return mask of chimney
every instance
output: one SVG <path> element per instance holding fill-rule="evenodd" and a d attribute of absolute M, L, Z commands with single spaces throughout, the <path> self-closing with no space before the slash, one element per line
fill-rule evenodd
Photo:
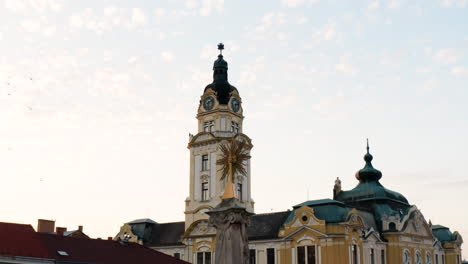
<path fill-rule="evenodd" d="M 55 228 L 55 221 L 52 220 L 38 219 L 38 223 L 37 232 L 44 233 L 53 233 Z"/>
<path fill-rule="evenodd" d="M 64 234 L 65 231 L 66 233 L 67 229 L 68 228 L 62 227 L 57 227 L 56 230 L 56 235 L 59 236 L 63 236 Z"/>
<path fill-rule="evenodd" d="M 78 225 L 78 230 L 81 232 L 83 232 L 83 227 L 81 224 L 79 227 Z"/>

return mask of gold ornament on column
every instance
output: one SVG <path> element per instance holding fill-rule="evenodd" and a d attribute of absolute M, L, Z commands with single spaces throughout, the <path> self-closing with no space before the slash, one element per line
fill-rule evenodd
<path fill-rule="evenodd" d="M 244 165 L 244 161 L 250 160 L 251 156 L 247 153 L 250 147 L 244 140 L 240 141 L 234 140 L 230 140 L 229 142 L 220 145 L 221 155 L 220 159 L 218 160 L 216 164 L 221 166 L 220 171 L 222 172 L 221 181 L 228 177 L 228 182 L 225 188 L 224 194 L 222 197 L 223 200 L 231 198 L 239 199 L 235 190 L 234 185 L 234 175 L 240 175 L 247 176 L 247 171 Z"/>

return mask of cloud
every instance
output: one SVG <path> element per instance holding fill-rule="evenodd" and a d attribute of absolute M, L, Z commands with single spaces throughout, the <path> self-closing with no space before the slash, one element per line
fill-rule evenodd
<path fill-rule="evenodd" d="M 292 8 L 297 7 L 303 5 L 307 3 L 315 3 L 319 1 L 317 0 L 282 0 L 282 4 L 287 7 Z"/>
<path fill-rule="evenodd" d="M 174 57 L 173 53 L 172 53 L 168 51 L 165 51 L 161 53 L 161 57 L 164 61 L 169 62 L 173 61 Z"/>
<path fill-rule="evenodd" d="M 52 11 L 57 12 L 62 10 L 63 2 L 62 0 L 5 0 L 4 5 L 5 8 L 15 13 L 21 13 L 38 12 L 42 13 L 48 11 Z"/>
<path fill-rule="evenodd" d="M 458 61 L 458 56 L 454 54 L 454 51 L 449 49 L 441 49 L 434 54 L 433 57 L 434 60 L 440 63 L 448 64 L 452 64 Z"/>
<path fill-rule="evenodd" d="M 200 15 L 205 16 L 207 16 L 214 12 L 216 12 L 220 13 L 223 11 L 224 7 L 224 0 L 202 0 L 201 2 L 201 6 L 199 10 Z"/>
<path fill-rule="evenodd" d="M 254 83 L 257 79 L 257 75 L 264 71 L 265 67 L 265 57 L 261 56 L 256 58 L 254 63 L 250 64 L 243 65 L 241 70 L 240 77 L 238 81 L 239 85 L 248 85 Z"/>
<path fill-rule="evenodd" d="M 117 27 L 133 28 L 147 25 L 147 18 L 144 12 L 141 8 L 135 8 L 131 9 L 123 8 L 118 8 L 111 6 L 103 8 L 102 13 L 98 13 L 95 9 L 87 8 L 79 13 L 71 15 L 69 19 L 69 24 L 72 29 L 84 29 L 92 31 L 99 34 L 109 31 Z"/>
<path fill-rule="evenodd" d="M 459 7 L 463 8 L 464 7 L 468 6 L 468 0 L 440 0 L 440 6 L 444 8 Z"/>
<path fill-rule="evenodd" d="M 353 65 L 346 63 L 339 63 L 334 66 L 335 70 L 339 73 L 347 75 L 355 75 L 357 71 Z"/>
<path fill-rule="evenodd" d="M 331 23 L 327 24 L 321 28 L 315 31 L 314 36 L 314 42 L 330 41 L 334 41 L 338 39 L 339 35 L 339 34 L 336 28 L 336 24 L 334 23 Z"/>
<path fill-rule="evenodd" d="M 400 7 L 401 5 L 400 1 L 398 0 L 390 0 L 388 3 L 387 7 L 391 9 L 396 9 Z"/>
<path fill-rule="evenodd" d="M 379 8 L 380 4 L 378 1 L 374 1 L 368 5 L 368 10 L 374 10 Z"/>
<path fill-rule="evenodd" d="M 21 29 L 27 32 L 32 33 L 36 33 L 40 31 L 41 29 L 41 22 L 38 20 L 31 19 L 28 19 L 21 21 L 20 24 Z"/>
<path fill-rule="evenodd" d="M 132 11 L 132 16 L 131 20 L 134 25 L 145 25 L 147 22 L 147 20 L 143 10 L 140 8 L 133 8 Z"/>
<path fill-rule="evenodd" d="M 453 68 L 451 72 L 453 74 L 457 75 L 461 75 L 468 76 L 468 68 L 466 67 L 459 66 L 454 68 Z"/>

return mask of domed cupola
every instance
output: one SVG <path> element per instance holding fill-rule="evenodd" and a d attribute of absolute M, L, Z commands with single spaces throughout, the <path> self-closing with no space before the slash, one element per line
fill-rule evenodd
<path fill-rule="evenodd" d="M 356 173 L 355 177 L 359 180 L 359 184 L 354 189 L 347 191 L 338 191 L 335 196 L 336 200 L 342 201 L 346 203 L 357 204 L 361 206 L 365 203 L 371 203 L 376 201 L 383 202 L 397 203 L 402 206 L 409 206 L 407 199 L 399 193 L 385 188 L 379 181 L 382 177 L 382 173 L 373 167 L 372 163 L 373 157 L 369 151 L 369 144 L 367 140 L 367 152 L 364 157 L 366 163 L 364 167 Z"/>
<path fill-rule="evenodd" d="M 228 63 L 224 59 L 222 53 L 223 48 L 224 50 L 224 44 L 220 43 L 219 42 L 218 47 L 220 53 L 217 60 L 215 60 L 213 67 L 213 82 L 205 87 L 205 93 L 208 89 L 212 89 L 216 94 L 219 104 L 226 105 L 229 103 L 230 98 L 233 91 L 238 90 L 234 86 L 230 85 L 228 81 Z"/>
<path fill-rule="evenodd" d="M 378 170 L 373 167 L 372 163 L 373 157 L 369 152 L 369 143 L 367 139 L 367 153 L 365 154 L 364 159 L 366 163 L 364 167 L 356 173 L 356 177 L 360 182 L 373 181 L 377 181 L 381 179 L 382 175 L 382 173 Z"/>

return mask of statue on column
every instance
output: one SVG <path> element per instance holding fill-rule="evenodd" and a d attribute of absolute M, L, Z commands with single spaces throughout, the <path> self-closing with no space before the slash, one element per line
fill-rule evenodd
<path fill-rule="evenodd" d="M 227 143 L 220 145 L 221 155 L 220 159 L 216 163 L 221 166 L 222 175 L 221 180 L 227 180 L 223 197 L 221 203 L 212 210 L 206 213 L 210 215 L 209 223 L 216 228 L 216 237 L 215 264 L 248 264 L 249 260 L 249 253 L 247 231 L 247 226 L 249 223 L 249 217 L 253 214 L 246 211 L 246 209 L 238 199 L 234 186 L 235 175 L 248 175 L 243 163 L 251 158 L 247 151 L 252 147 L 244 141 L 231 140 Z"/>

